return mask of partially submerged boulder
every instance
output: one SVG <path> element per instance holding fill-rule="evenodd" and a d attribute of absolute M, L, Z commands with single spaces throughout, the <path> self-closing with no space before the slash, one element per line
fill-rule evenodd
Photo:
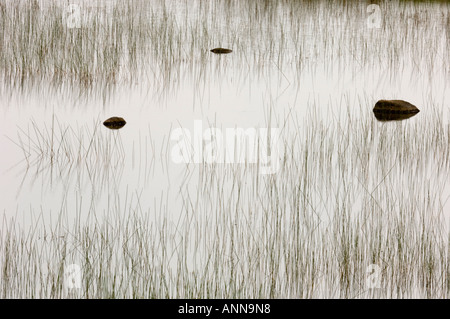
<path fill-rule="evenodd" d="M 104 125 L 110 129 L 119 129 L 123 127 L 126 123 L 126 122 L 123 118 L 119 117 L 111 117 L 103 122 L 103 126 Z"/>
<path fill-rule="evenodd" d="M 231 49 L 221 48 L 213 48 L 215 49 L 211 49 L 210 51 L 216 54 L 227 54 L 232 52 L 232 50 Z"/>
<path fill-rule="evenodd" d="M 375 105 L 374 109 L 373 110 L 374 113 L 380 113 L 403 114 L 415 114 L 421 111 L 416 107 L 408 102 L 401 100 L 379 100 Z"/>

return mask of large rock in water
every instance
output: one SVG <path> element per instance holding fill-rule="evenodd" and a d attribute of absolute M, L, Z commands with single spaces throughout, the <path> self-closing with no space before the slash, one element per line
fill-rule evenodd
<path fill-rule="evenodd" d="M 397 113 L 406 114 L 417 113 L 421 111 L 416 107 L 408 102 L 401 100 L 379 100 L 375 105 L 374 110 L 373 108 L 374 113 Z"/>
<path fill-rule="evenodd" d="M 104 123 L 102 124 L 111 129 L 119 129 L 123 127 L 126 123 L 126 122 L 123 118 L 119 117 L 112 117 L 102 122 Z"/>
<path fill-rule="evenodd" d="M 403 120 L 411 117 L 415 115 L 421 111 L 417 107 L 413 105 L 408 102 L 401 100 L 379 100 L 375 105 L 373 111 L 376 118 L 381 121 L 399 120 Z"/>

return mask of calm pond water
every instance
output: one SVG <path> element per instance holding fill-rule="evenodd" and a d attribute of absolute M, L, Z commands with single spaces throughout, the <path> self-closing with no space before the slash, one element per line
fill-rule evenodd
<path fill-rule="evenodd" d="M 190 275 L 205 266 L 205 251 L 216 235 L 236 233 L 234 245 L 250 246 L 248 239 L 280 216 L 281 225 L 297 214 L 305 218 L 298 223 L 309 230 L 321 224 L 331 228 L 341 210 L 351 217 L 372 214 L 389 223 L 384 214 L 401 215 L 407 213 L 422 220 L 424 228 L 441 225 L 434 239 L 448 254 L 450 196 L 448 150 L 448 107 L 450 76 L 450 5 L 445 2 L 426 3 L 387 1 L 374 6 L 362 0 L 347 4 L 324 1 L 137 1 L 130 5 L 125 1 L 69 1 L 63 4 L 38 0 L 39 8 L 34 10 L 27 1 L 17 4 L 7 1 L 2 13 L 0 72 L 0 108 L 3 120 L 0 129 L 0 144 L 4 155 L 0 157 L 3 230 L 13 220 L 24 229 L 37 224 L 40 236 L 54 227 L 58 236 L 65 236 L 74 224 L 92 225 L 94 220 L 101 225 L 138 214 L 154 221 L 156 232 L 166 232 L 167 255 L 180 254 L 180 242 L 187 246 L 182 255 L 193 253 L 186 261 Z M 226 132 L 235 128 L 261 132 L 261 140 L 249 140 L 246 151 L 257 149 L 255 159 L 243 156 L 248 163 L 211 163 L 191 158 L 189 163 L 176 161 L 177 132 L 190 133 L 192 146 L 207 152 L 208 145 L 222 157 L 234 147 Z M 371 110 L 379 99 L 403 99 L 417 106 L 421 112 L 405 121 L 378 122 Z M 128 122 L 120 130 L 110 130 L 101 123 L 111 116 L 121 116 Z M 267 161 L 267 148 L 278 149 L 277 168 L 269 175 L 260 170 L 272 164 Z M 217 47 L 233 49 L 232 53 L 219 55 L 209 51 Z M 209 128 L 215 128 L 217 148 L 207 138 Z M 326 284 L 322 290 L 304 296 L 331 296 Z M 291 246 L 289 230 L 284 228 L 285 238 L 278 247 Z M 281 289 L 274 296 L 300 296 L 295 292 Z M 175 271 L 179 262 L 175 257 L 166 263 Z M 213 246 L 226 252 L 230 243 L 224 239 L 223 245 Z M 448 289 L 430 294 L 436 297 L 448 294 Z M 243 262 L 242 269 L 251 268 L 253 264 Z M 270 128 L 277 135 L 270 135 L 264 128 Z M 444 270 L 436 268 L 435 277 Z M 255 296 L 248 290 L 243 296 Z"/>

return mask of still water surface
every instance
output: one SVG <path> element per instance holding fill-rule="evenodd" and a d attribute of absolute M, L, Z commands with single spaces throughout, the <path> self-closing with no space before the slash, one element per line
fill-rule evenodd
<path fill-rule="evenodd" d="M 205 186 L 205 166 L 196 163 L 180 164 L 174 162 L 171 153 L 175 143 L 170 138 L 174 128 L 184 128 L 193 134 L 196 121 L 202 121 L 204 130 L 212 126 L 220 129 L 273 127 L 280 130 L 282 150 L 300 136 L 315 136 L 307 123 L 320 123 L 324 136 L 359 135 L 354 127 L 369 127 L 373 135 L 383 132 L 410 132 L 412 138 L 405 137 L 405 144 L 415 141 L 414 132 L 418 127 L 433 136 L 435 114 L 447 126 L 450 70 L 449 45 L 449 5 L 444 3 L 389 2 L 381 5 L 381 27 L 367 26 L 372 14 L 364 1 L 349 5 L 322 1 L 315 4 L 267 1 L 265 7 L 254 2 L 153 1 L 140 3 L 136 17 L 152 19 L 154 27 L 167 33 L 149 33 L 138 40 L 148 47 L 137 53 L 137 69 L 129 69 L 131 44 L 125 39 L 116 80 L 93 80 L 86 84 L 64 78 L 57 80 L 45 76 L 14 83 L 5 75 L 0 82 L 0 107 L 3 122 L 0 128 L 2 213 L 9 219 L 15 217 L 20 224 L 29 225 L 39 216 L 50 224 L 62 217 L 68 221 L 94 215 L 100 220 L 111 218 L 111 211 L 127 215 L 139 211 L 148 214 L 163 215 L 176 225 L 190 209 L 202 216 L 231 204 L 245 210 L 253 205 L 256 213 L 264 211 L 264 195 L 258 204 L 253 203 L 257 174 L 251 169 L 243 179 L 241 201 L 234 198 L 231 165 L 219 164 L 212 170 L 211 181 L 216 175 L 219 182 Z M 419 179 L 411 196 L 421 192 L 419 184 L 436 183 L 436 195 L 441 206 L 435 209 L 448 215 L 450 208 L 447 198 L 450 186 L 438 168 L 440 154 L 421 154 L 432 162 L 422 171 L 404 172 L 395 154 L 385 154 L 396 166 L 386 189 L 408 188 L 413 173 Z M 379 99 L 403 99 L 419 107 L 421 112 L 413 118 L 398 122 L 378 122 L 370 111 Z M 310 190 L 317 203 L 316 214 L 327 215 L 339 201 L 330 197 L 320 179 L 310 175 L 315 185 Z M 80 1 L 81 17 L 85 19 L 100 10 L 103 24 L 111 23 L 114 3 L 87 6 Z M 121 130 L 108 130 L 101 122 L 112 116 L 121 116 L 128 122 Z M 367 167 L 366 177 L 374 188 L 387 174 L 378 170 L 376 165 Z M 332 178 L 331 185 L 341 185 L 338 164 L 335 171 L 322 172 Z M 209 50 L 216 47 L 231 48 L 233 53 L 216 56 Z M 356 193 L 354 207 L 346 207 L 357 213 L 364 205 Z M 52 2 L 40 2 L 40 14 L 45 15 Z M 318 135 L 310 152 L 324 148 Z M 128 30 L 134 34 L 144 32 L 136 19 L 137 26 Z M 294 155 L 287 151 L 293 158 L 306 156 L 299 148 Z M 414 153 L 408 153 L 406 163 L 413 162 Z M 367 156 L 377 157 L 375 146 Z M 330 151 L 335 155 L 343 151 L 337 147 Z M 351 189 L 359 193 L 363 188 L 355 187 Z M 5 57 L 4 65 L 12 60 Z M 260 179 L 270 178 L 261 174 Z"/>

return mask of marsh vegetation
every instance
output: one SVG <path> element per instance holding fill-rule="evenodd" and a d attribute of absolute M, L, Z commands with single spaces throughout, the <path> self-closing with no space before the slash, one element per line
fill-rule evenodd
<path fill-rule="evenodd" d="M 0 100 L 6 123 L 1 128 L 6 155 L 2 157 L 2 218 L 0 230 L 0 297 L 5 298 L 283 298 L 448 298 L 450 294 L 450 183 L 450 133 L 447 104 L 450 64 L 450 6 L 445 2 L 380 1 L 381 27 L 367 28 L 368 3 L 345 1 L 151 1 L 115 1 L 80 3 L 80 27 L 67 26 L 74 12 L 52 1 L 39 1 L 39 10 L 27 2 L 0 1 Z M 212 127 L 278 128 L 279 170 L 274 174 L 261 174 L 261 163 L 174 163 L 171 158 L 171 133 L 175 127 L 191 128 L 194 120 L 201 118 Z M 414 117 L 403 121 L 378 122 L 371 109 L 379 99 L 406 99 L 422 110 Z M 114 114 L 123 114 L 128 124 L 119 130 L 107 130 L 101 122 Z M 66 269 L 73 263 L 81 268 L 80 286 L 68 289 Z M 232 54 L 215 55 L 211 48 L 232 48 Z M 376 288 L 367 284 L 377 274 Z"/>

